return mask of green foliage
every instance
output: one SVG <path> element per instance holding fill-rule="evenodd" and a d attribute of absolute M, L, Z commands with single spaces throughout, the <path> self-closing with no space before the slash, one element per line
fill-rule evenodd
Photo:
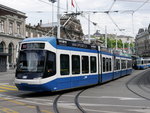
<path fill-rule="evenodd" d="M 116 48 L 116 39 L 113 37 L 108 37 L 107 40 L 107 47 L 110 48 Z M 123 44 L 121 39 L 119 39 L 118 41 L 117 39 L 117 44 L 118 48 L 122 49 L 123 48 Z M 105 37 L 95 37 L 99 40 L 100 40 L 105 43 Z M 124 43 L 124 48 L 128 48 L 129 46 L 129 44 L 128 43 Z M 134 48 L 134 43 L 130 43 L 130 48 Z"/>

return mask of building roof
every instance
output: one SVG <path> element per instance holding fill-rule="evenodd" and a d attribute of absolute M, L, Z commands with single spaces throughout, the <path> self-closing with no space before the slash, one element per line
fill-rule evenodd
<path fill-rule="evenodd" d="M 57 22 L 51 22 L 53 23 L 42 24 L 41 27 L 50 27 L 57 26 Z"/>
<path fill-rule="evenodd" d="M 22 12 L 11 8 L 0 4 L 0 13 L 1 11 L 0 16 L 13 14 L 26 18 L 28 16 L 24 15 L 26 14 Z"/>

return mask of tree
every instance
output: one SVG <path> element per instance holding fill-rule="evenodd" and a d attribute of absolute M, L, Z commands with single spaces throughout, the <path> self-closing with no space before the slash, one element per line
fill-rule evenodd
<path fill-rule="evenodd" d="M 121 49 L 123 48 L 123 44 L 121 39 L 120 38 L 117 42 L 118 46 L 118 48 L 122 48 Z"/>

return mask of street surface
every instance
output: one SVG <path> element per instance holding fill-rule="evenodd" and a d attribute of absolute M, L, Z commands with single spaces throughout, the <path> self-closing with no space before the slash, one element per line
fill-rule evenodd
<path fill-rule="evenodd" d="M 132 75 L 126 76 L 122 78 L 115 80 L 105 84 L 94 86 L 84 90 L 83 89 L 79 89 L 74 91 L 70 91 L 53 93 L 48 92 L 38 93 L 30 92 L 18 91 L 13 82 L 15 74 L 14 70 L 10 70 L 7 72 L 1 72 L 0 75 L 0 113 L 55 113 L 57 110 L 55 111 L 54 107 L 54 103 L 59 94 L 60 96 L 58 99 L 56 104 L 57 108 L 60 113 L 82 113 L 76 105 L 74 101 L 75 101 L 75 97 L 79 94 L 77 100 L 78 101 L 81 108 L 82 109 L 87 113 L 150 113 L 150 83 L 149 79 L 150 80 L 148 76 L 150 72 L 150 68 L 146 70 L 137 70 L 133 71 Z"/>

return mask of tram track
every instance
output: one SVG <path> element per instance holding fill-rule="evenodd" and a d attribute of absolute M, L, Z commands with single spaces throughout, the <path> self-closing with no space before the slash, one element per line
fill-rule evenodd
<path fill-rule="evenodd" d="M 150 96 L 146 96 L 150 94 L 150 78 L 148 72 L 150 72 L 149 68 L 148 70 L 145 71 L 133 77 L 127 82 L 126 83 L 125 85 L 128 90 L 129 90 L 136 95 L 149 101 L 150 101 Z M 149 83 L 149 87 L 148 85 Z"/>
<path fill-rule="evenodd" d="M 88 88 L 78 91 L 78 93 L 74 95 L 74 99 L 73 99 L 75 107 L 82 113 L 86 113 L 86 112 L 82 107 L 79 102 L 79 96 Z M 64 93 L 59 95 L 55 98 L 55 99 L 53 103 L 53 109 L 55 113 L 61 113 L 59 109 L 59 106 L 58 106 L 60 98 L 64 95 L 68 93 Z"/>

